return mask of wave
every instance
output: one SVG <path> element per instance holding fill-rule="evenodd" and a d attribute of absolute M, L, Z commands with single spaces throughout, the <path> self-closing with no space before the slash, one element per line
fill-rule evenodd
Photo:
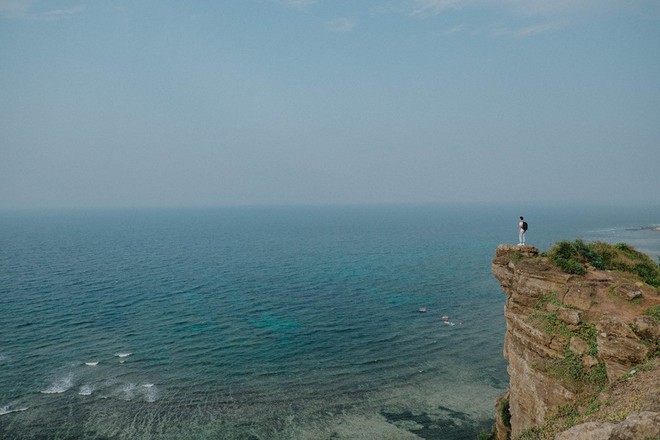
<path fill-rule="evenodd" d="M 123 399 L 129 401 L 133 399 L 134 397 L 137 386 L 133 383 L 127 383 L 120 391 L 120 393 L 123 397 Z"/>
<path fill-rule="evenodd" d="M 10 406 L 3 406 L 5 407 L 0 407 L 0 416 L 10 414 L 10 413 L 26 411 L 29 407 L 23 407 L 12 409 L 10 409 Z"/>
<path fill-rule="evenodd" d="M 85 362 L 85 365 L 90 366 L 96 366 L 100 363 L 97 361 L 93 362 Z"/>
<path fill-rule="evenodd" d="M 73 385 L 73 375 L 71 374 L 54 382 L 47 388 L 40 393 L 47 394 L 60 394 L 65 392 L 70 389 Z"/>
<path fill-rule="evenodd" d="M 133 354 L 130 352 L 126 352 L 124 353 L 116 353 L 115 356 L 121 358 L 125 358 Z"/>
<path fill-rule="evenodd" d="M 81 386 L 78 394 L 80 395 L 87 396 L 92 394 L 94 390 L 94 389 L 92 385 L 84 385 L 82 386 Z"/>
<path fill-rule="evenodd" d="M 152 383 L 147 383 L 140 385 L 131 382 L 123 385 L 117 392 L 116 397 L 117 397 L 123 400 L 130 401 L 136 399 L 142 399 L 147 402 L 154 402 L 158 400 L 160 396 L 160 392 L 157 386 Z"/>
<path fill-rule="evenodd" d="M 158 400 L 160 394 L 157 387 L 152 383 L 148 383 L 143 385 L 142 386 L 142 390 L 143 396 L 145 401 L 150 403 L 154 402 Z"/>

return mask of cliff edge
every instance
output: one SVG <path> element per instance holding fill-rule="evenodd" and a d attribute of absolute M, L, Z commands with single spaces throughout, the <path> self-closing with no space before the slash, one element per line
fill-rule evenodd
<path fill-rule="evenodd" d="M 660 439 L 660 370 L 657 356 L 660 338 L 660 324 L 658 317 L 660 298 L 658 287 L 648 283 L 642 264 L 631 260 L 628 265 L 616 263 L 615 259 L 619 253 L 623 259 L 640 254 L 623 244 L 619 249 L 599 242 L 594 259 L 575 262 L 578 267 L 560 268 L 556 254 L 548 257 L 532 246 L 499 245 L 492 263 L 492 273 L 499 281 L 507 297 L 504 310 L 506 321 L 504 350 L 510 382 L 508 392 L 498 400 L 495 437 L 499 440 L 512 439 Z M 652 261 L 643 263 L 660 274 L 658 265 Z M 577 240 L 576 245 L 588 250 L 594 248 Z M 630 270 L 605 270 L 606 263 L 611 266 Z M 610 260 L 597 259 L 604 256 Z"/>

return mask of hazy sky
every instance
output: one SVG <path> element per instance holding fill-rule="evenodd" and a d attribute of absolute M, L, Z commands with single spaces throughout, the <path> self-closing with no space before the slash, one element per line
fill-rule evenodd
<path fill-rule="evenodd" d="M 644 201 L 660 204 L 660 3 L 656 0 L 212 0 L 202 1 L 0 0 L 0 208 L 270 204 L 314 204 L 551 201 Z"/>

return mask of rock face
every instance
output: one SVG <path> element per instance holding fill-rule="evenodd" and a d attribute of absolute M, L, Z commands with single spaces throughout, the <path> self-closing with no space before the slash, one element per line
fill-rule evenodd
<path fill-rule="evenodd" d="M 614 427 L 614 423 L 606 423 L 602 424 L 597 422 L 588 422 L 573 427 L 559 434 L 556 438 L 556 440 L 608 440 Z"/>
<path fill-rule="evenodd" d="M 492 272 L 498 280 L 507 296 L 504 312 L 507 328 L 504 343 L 504 355 L 507 360 L 510 383 L 507 400 L 510 414 L 509 427 L 502 423 L 499 409 L 502 402 L 498 402 L 497 438 L 515 438 L 525 431 L 544 422 L 558 406 L 575 400 L 588 389 L 594 390 L 614 381 L 648 358 L 650 345 L 657 344 L 660 329 L 654 320 L 643 315 L 646 308 L 660 303 L 657 292 L 652 287 L 635 285 L 616 272 L 600 271 L 590 268 L 585 276 L 568 275 L 555 267 L 547 257 L 541 257 L 537 248 L 529 246 L 500 245 L 492 262 Z M 557 439 L 590 438 L 638 438 L 614 436 L 619 425 L 597 423 L 582 428 Z M 657 420 L 657 414 L 644 414 L 645 420 Z"/>

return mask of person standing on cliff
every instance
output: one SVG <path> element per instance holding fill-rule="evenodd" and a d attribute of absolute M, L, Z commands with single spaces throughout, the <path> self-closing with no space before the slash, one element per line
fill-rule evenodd
<path fill-rule="evenodd" d="M 519 219 L 518 229 L 519 241 L 518 245 L 520 246 L 524 246 L 525 244 L 525 233 L 528 228 L 527 224 L 524 220 L 523 216 L 520 216 Z"/>

